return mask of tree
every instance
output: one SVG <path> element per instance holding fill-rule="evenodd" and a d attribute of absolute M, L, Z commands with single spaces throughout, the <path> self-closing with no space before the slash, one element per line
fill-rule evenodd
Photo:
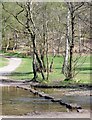
<path fill-rule="evenodd" d="M 69 62 L 68 64 L 69 60 L 69 48 L 70 34 L 70 11 L 68 10 L 66 22 L 67 22 L 66 27 L 66 35 L 65 46 L 65 50 L 64 61 L 62 69 L 63 74 L 66 76 L 66 79 L 70 79 L 68 78 L 69 76 Z"/>
<path fill-rule="evenodd" d="M 76 11 L 84 5 L 84 3 L 78 4 L 80 3 L 74 4 L 73 2 L 69 2 L 67 3 L 68 7 L 68 11 L 67 20 L 66 19 L 67 23 L 66 38 L 66 42 L 64 43 L 66 43 L 64 60 L 63 69 L 63 73 L 66 77 L 66 80 L 70 80 L 73 79 L 75 70 L 75 69 L 74 67 L 73 69 L 73 63 L 74 65 L 73 60 L 73 51 L 74 47 L 75 43 L 74 45 L 75 41 L 75 23 Z M 75 68 L 75 64 L 74 66 Z"/>
<path fill-rule="evenodd" d="M 43 79 L 45 79 L 42 67 L 42 63 L 38 55 L 36 47 L 36 37 L 35 39 L 36 35 L 35 30 L 36 30 L 34 20 L 33 22 L 32 9 L 32 1 L 28 2 L 22 4 L 18 3 L 16 4 L 22 9 L 15 14 L 17 15 L 15 15 L 11 12 L 10 12 L 6 9 L 5 8 L 3 3 L 3 9 L 15 18 L 19 24 L 23 25 L 22 26 L 25 30 L 26 36 L 27 34 L 30 38 L 31 36 L 31 39 L 33 47 L 33 71 L 34 75 L 33 80 L 36 81 L 37 77 L 37 61 L 40 67 L 40 71 Z M 22 13 L 22 11 L 25 17 L 23 20 L 23 22 L 21 19 L 19 15 L 23 14 Z M 26 24 L 25 22 L 26 20 Z"/>

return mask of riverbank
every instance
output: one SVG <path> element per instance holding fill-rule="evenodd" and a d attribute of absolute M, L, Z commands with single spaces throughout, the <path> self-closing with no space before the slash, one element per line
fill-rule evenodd
<path fill-rule="evenodd" d="M 43 88 L 47 89 L 54 88 L 65 88 L 74 89 L 78 88 L 76 89 L 81 89 L 86 90 L 84 89 L 88 90 L 92 90 L 92 84 L 77 84 L 79 83 L 75 84 L 70 84 L 64 85 L 66 84 L 60 85 L 50 85 L 44 84 L 37 82 L 31 82 L 33 81 L 28 82 L 24 80 L 18 80 L 8 79 L 7 77 L 3 76 L 1 76 L 0 79 L 2 82 L 2 83 L 6 83 L 7 85 L 11 83 L 17 83 L 15 84 L 20 83 L 26 85 L 30 85 L 31 87 L 38 88 Z"/>
<path fill-rule="evenodd" d="M 32 87 L 36 89 L 37 88 L 38 89 L 43 88 L 41 89 L 54 89 L 52 88 L 57 89 L 60 91 L 65 91 L 66 89 L 66 92 L 64 92 L 64 95 L 78 95 L 82 96 L 80 95 L 92 96 L 92 93 L 89 91 L 92 90 L 92 87 L 88 85 L 89 86 L 85 85 L 87 86 L 83 85 L 85 86 L 81 85 L 78 85 L 80 86 L 76 85 L 75 86 L 71 85 L 70 86 L 68 85 L 67 87 L 63 86 L 57 87 L 59 86 L 56 86 L 52 87 L 54 86 L 50 87 L 52 86 L 48 87 L 44 87 L 42 86 L 41 88 L 41 84 L 40 87 L 37 87 L 37 85 L 35 85 L 40 83 L 33 83 L 35 82 L 27 83 L 28 82 L 24 83 L 24 81 L 20 81 L 19 79 L 19 81 L 6 79 L 2 79 L 1 83 L 0 84 L 1 87 L 6 86 L 16 86 L 17 88 L 17 86 L 21 88 L 21 87 L 25 87 L 29 89 L 28 90 Z M 76 91 L 71 91 L 74 89 Z"/>

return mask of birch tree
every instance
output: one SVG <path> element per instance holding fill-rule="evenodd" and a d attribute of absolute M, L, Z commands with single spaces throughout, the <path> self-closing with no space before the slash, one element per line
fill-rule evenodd
<path fill-rule="evenodd" d="M 76 30 L 75 25 L 76 21 L 75 23 L 76 14 L 77 10 L 83 6 L 85 4 L 83 3 L 79 4 L 79 3 L 76 4 L 72 2 L 68 2 L 67 4 L 68 8 L 68 12 L 67 19 L 66 18 L 67 24 L 66 22 L 67 26 L 66 35 L 65 50 L 65 54 L 64 59 L 63 70 L 62 68 L 63 72 L 64 76 L 65 74 L 66 79 L 64 80 L 72 80 L 74 76 L 75 72 L 76 63 L 77 62 L 73 63 L 74 62 L 73 57 L 73 52 L 75 44 L 75 28 Z M 75 61 L 78 60 L 77 58 Z"/>
<path fill-rule="evenodd" d="M 63 74 L 67 77 L 65 78 L 68 79 L 69 69 L 69 62 L 68 64 L 69 60 L 69 45 L 70 37 L 69 39 L 70 35 L 70 11 L 68 10 L 66 21 L 67 22 L 66 25 L 66 36 L 65 40 L 66 38 L 65 43 L 65 48 L 64 61 L 62 69 Z"/>

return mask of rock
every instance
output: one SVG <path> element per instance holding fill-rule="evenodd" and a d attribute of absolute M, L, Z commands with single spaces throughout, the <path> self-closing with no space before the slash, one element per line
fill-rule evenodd
<path fill-rule="evenodd" d="M 57 99 L 53 99 L 50 101 L 55 102 L 61 102 L 63 100 Z"/>
<path fill-rule="evenodd" d="M 81 112 L 79 113 L 83 112 L 83 109 L 77 109 L 77 112 Z"/>
<path fill-rule="evenodd" d="M 46 100 L 47 99 L 53 99 L 53 97 L 51 96 L 46 96 L 48 95 L 44 96 Z"/>
<path fill-rule="evenodd" d="M 38 92 L 38 94 L 40 97 L 44 97 L 44 92 Z"/>
<path fill-rule="evenodd" d="M 24 88 L 24 90 L 29 90 L 26 88 Z"/>
<path fill-rule="evenodd" d="M 72 110 L 73 108 L 71 105 L 67 104 L 66 103 L 66 108 L 69 108 L 67 109 Z"/>
<path fill-rule="evenodd" d="M 61 101 L 59 102 L 61 105 L 65 105 L 67 104 Z"/>

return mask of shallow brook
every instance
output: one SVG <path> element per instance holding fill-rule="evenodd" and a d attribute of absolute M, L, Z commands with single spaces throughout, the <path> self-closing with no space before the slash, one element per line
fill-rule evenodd
<path fill-rule="evenodd" d="M 82 107 L 82 108 L 86 109 L 90 109 L 90 105 L 92 104 L 92 96 L 90 96 L 90 91 L 86 90 L 78 89 L 72 89 L 66 88 L 60 89 L 62 88 L 56 89 L 52 88 L 54 89 L 43 89 L 41 90 L 48 94 L 55 97 L 56 98 L 58 98 L 67 103 L 81 105 Z"/>
<path fill-rule="evenodd" d="M 2 115 L 26 115 L 27 113 L 36 112 L 65 112 L 67 111 L 65 107 L 60 105 L 59 103 L 55 103 L 51 102 L 51 100 L 44 99 L 43 97 L 40 97 L 31 93 L 31 92 L 18 88 L 17 88 L 13 86 L 3 86 L 2 89 Z M 62 89 L 64 90 L 58 89 L 37 89 L 40 91 L 44 91 L 44 92 L 49 94 L 55 97 L 55 98 L 59 98 L 63 100 L 64 102 L 71 103 L 77 103 L 77 104 L 82 106 L 84 108 L 89 109 L 90 107 L 90 102 L 92 98 L 89 96 L 73 96 L 69 95 L 69 96 L 64 95 L 65 91 L 67 92 L 70 90 L 66 89 Z"/>
<path fill-rule="evenodd" d="M 54 103 L 49 100 L 47 100 L 43 98 L 36 95 L 34 95 L 28 91 L 26 91 L 22 89 L 14 87 L 7 86 L 3 86 L 5 87 L 2 87 L 2 114 L 5 115 L 22 115 L 32 112 L 37 112 L 35 111 L 40 112 L 63 112 L 61 111 L 65 112 L 66 110 L 66 108 L 62 106 L 57 103 Z"/>

